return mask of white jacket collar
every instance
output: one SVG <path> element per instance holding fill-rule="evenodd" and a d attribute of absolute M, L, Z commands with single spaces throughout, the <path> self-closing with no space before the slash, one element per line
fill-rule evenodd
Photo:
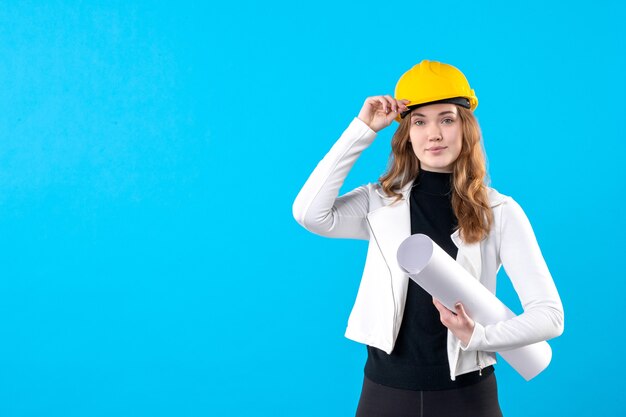
<path fill-rule="evenodd" d="M 506 197 L 498 192 L 493 187 L 488 187 L 488 195 L 490 202 L 491 207 L 495 207 L 505 201 Z M 410 180 L 400 191 L 402 195 L 402 200 L 408 199 L 410 195 L 410 191 L 412 187 L 414 180 Z M 383 199 L 392 202 L 396 197 L 386 195 L 379 184 L 375 191 Z"/>

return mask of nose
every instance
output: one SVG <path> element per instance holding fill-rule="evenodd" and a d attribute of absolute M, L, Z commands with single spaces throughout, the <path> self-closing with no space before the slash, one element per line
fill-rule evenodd
<path fill-rule="evenodd" d="M 433 127 L 432 125 L 428 132 L 428 140 L 431 141 L 439 141 L 443 138 L 442 137 L 441 131 L 437 123 Z"/>

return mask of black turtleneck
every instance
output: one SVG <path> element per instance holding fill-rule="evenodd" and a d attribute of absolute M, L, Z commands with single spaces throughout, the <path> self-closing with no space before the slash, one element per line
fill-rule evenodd
<path fill-rule="evenodd" d="M 432 302 L 432 297 L 412 280 L 409 280 L 408 292 L 401 327 L 393 350 L 390 355 L 374 347 L 368 346 L 368 357 L 365 367 L 365 375 L 371 380 L 377 383 L 398 388 L 416 390 L 437 390 L 450 389 L 468 385 L 478 382 L 493 372 L 493 366 L 482 370 L 482 377 L 477 371 L 458 376 L 455 381 L 451 381 L 447 353 L 447 328 L 441 323 L 439 314 Z M 450 237 L 458 225 L 451 204 L 451 183 L 452 173 L 443 173 L 420 170 L 413 184 L 410 195 L 411 234 L 423 233 L 427 235 L 452 257 L 456 258 L 458 249 Z"/>

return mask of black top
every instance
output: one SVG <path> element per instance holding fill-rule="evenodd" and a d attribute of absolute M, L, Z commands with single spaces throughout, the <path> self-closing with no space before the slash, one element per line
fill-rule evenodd
<path fill-rule="evenodd" d="M 431 296 L 417 284 L 413 280 L 409 280 L 405 309 L 399 333 L 393 350 L 390 355 L 375 347 L 368 346 L 368 357 L 365 367 L 365 375 L 371 380 L 380 384 L 398 388 L 414 390 L 439 390 L 456 388 L 473 384 L 493 373 L 493 366 L 482 369 L 482 376 L 476 371 L 458 376 L 455 381 L 451 381 L 447 353 L 447 328 L 441 323 L 439 312 L 433 304 Z M 451 205 L 451 173 L 443 173 L 421 170 L 413 184 L 410 195 L 411 234 L 421 233 L 427 235 L 452 257 L 456 259 L 458 249 L 450 237 L 457 227 L 457 220 Z"/>

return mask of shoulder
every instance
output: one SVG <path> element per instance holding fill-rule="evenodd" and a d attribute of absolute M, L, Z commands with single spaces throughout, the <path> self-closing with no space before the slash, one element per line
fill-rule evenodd
<path fill-rule="evenodd" d="M 381 184 L 379 183 L 370 183 L 366 185 L 369 187 L 370 191 L 382 199 L 386 199 L 390 198 L 384 191 Z"/>
<path fill-rule="evenodd" d="M 368 212 L 374 211 L 385 206 L 389 206 L 397 204 L 396 196 L 390 196 L 386 194 L 381 184 L 377 182 L 370 182 L 359 187 L 362 192 L 367 194 L 369 202 L 369 208 Z"/>
<path fill-rule="evenodd" d="M 496 190 L 489 187 L 489 196 L 492 208 L 496 214 L 495 221 L 501 225 L 506 224 L 513 225 L 511 224 L 524 225 L 525 229 L 530 229 L 530 222 L 523 208 L 513 197 L 500 193 Z"/>
<path fill-rule="evenodd" d="M 494 188 L 487 186 L 488 197 L 492 208 L 502 205 L 508 202 L 513 201 L 512 197 L 501 193 Z"/>
<path fill-rule="evenodd" d="M 397 197 L 393 195 L 387 194 L 380 183 L 370 183 L 369 186 L 371 191 L 375 196 L 380 201 L 382 205 L 391 205 L 397 202 Z M 402 199 L 407 198 L 409 192 L 412 184 L 412 181 L 403 186 L 403 187 L 397 191 L 402 195 Z"/>

